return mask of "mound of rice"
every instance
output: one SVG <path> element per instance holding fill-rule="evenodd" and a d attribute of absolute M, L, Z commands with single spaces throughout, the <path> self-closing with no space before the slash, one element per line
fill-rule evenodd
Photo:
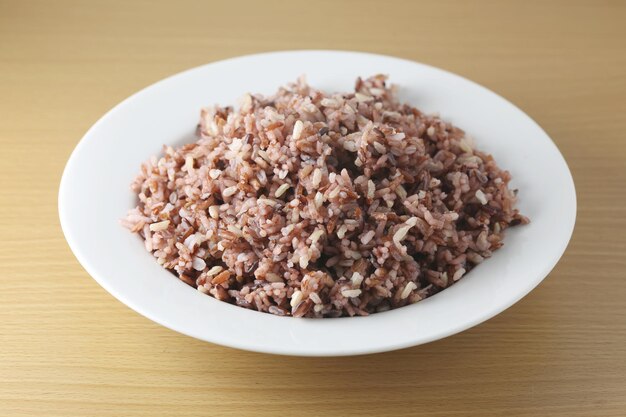
<path fill-rule="evenodd" d="M 500 169 L 490 155 L 476 150 L 466 133 L 435 116 L 429 116 L 408 105 L 399 103 L 381 74 L 364 80 L 357 79 L 354 92 L 329 95 L 308 86 L 302 79 L 281 89 L 273 96 L 245 95 L 238 110 L 231 107 L 214 107 L 202 109 L 197 142 L 175 149 L 165 145 L 163 157 L 145 163 L 131 188 L 138 194 L 138 204 L 122 223 L 145 240 L 145 246 L 162 266 L 199 291 L 242 307 L 279 315 L 299 317 L 330 317 L 363 315 L 384 311 L 420 301 L 454 284 L 501 246 L 506 227 L 529 222 L 514 207 L 516 191 L 508 189 L 509 173 Z"/>

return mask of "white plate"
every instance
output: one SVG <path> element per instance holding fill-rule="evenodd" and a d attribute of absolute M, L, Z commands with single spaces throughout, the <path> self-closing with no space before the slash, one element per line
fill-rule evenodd
<path fill-rule="evenodd" d="M 390 57 L 362 53 L 331 51 L 294 51 L 261 54 L 225 60 L 186 71 L 156 83 L 125 100 L 105 115 L 87 132 L 70 157 L 64 172 L 59 193 L 59 210 L 62 227 L 69 245 L 80 262 L 96 281 L 119 300 L 143 315 L 169 328 L 200 339 L 227 346 L 268 353 L 318 356 L 359 354 L 386 351 L 421 344 L 454 334 L 487 320 L 514 304 L 542 281 L 564 252 L 575 223 L 576 199 L 573 181 L 565 161 L 549 137 L 533 120 L 512 104 L 485 88 L 454 74 L 425 65 Z M 478 147 L 493 154 L 500 166 L 513 173 L 512 187 L 519 188 L 519 209 L 532 220 L 530 225 L 508 230 L 503 248 L 452 287 L 424 301 L 398 309 L 365 317 L 330 319 L 297 319 L 261 313 L 234 306 L 201 294 L 166 272 L 144 248 L 139 238 L 120 226 L 119 221 L 134 204 L 135 198 L 128 186 L 139 170 L 140 163 L 160 152 L 163 144 L 180 144 L 193 138 L 201 107 L 211 104 L 233 104 L 245 92 L 273 93 L 277 87 L 306 74 L 311 85 L 327 90 L 352 90 L 356 76 L 366 76 L 386 72 L 399 87 L 402 99 L 428 112 L 438 111 L 443 118 L 464 129 L 475 138 Z"/>

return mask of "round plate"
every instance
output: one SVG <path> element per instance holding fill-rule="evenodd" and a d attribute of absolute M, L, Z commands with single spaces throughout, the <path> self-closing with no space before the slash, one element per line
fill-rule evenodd
<path fill-rule="evenodd" d="M 119 300 L 141 314 L 173 330 L 210 342 L 248 350 L 280 354 L 319 356 L 364 354 L 413 346 L 449 336 L 489 319 L 515 303 L 541 282 L 561 257 L 572 234 L 576 212 L 575 188 L 566 162 L 546 133 L 528 116 L 508 101 L 483 87 L 454 74 L 429 66 L 397 58 L 363 53 L 332 51 L 291 51 L 260 54 L 225 60 L 186 71 L 156 83 L 125 100 L 106 114 L 87 132 L 70 157 L 64 172 L 59 193 L 59 209 L 61 224 L 68 243 L 81 264 L 98 283 Z M 531 224 L 507 230 L 503 248 L 457 283 L 439 294 L 413 305 L 365 317 L 329 319 L 297 319 L 256 312 L 215 300 L 194 290 L 160 267 L 139 238 L 120 226 L 119 221 L 136 202 L 128 186 L 138 172 L 141 162 L 160 153 L 163 144 L 177 145 L 193 141 L 201 107 L 212 104 L 233 104 L 246 92 L 271 94 L 280 86 L 305 73 L 312 86 L 328 91 L 351 91 L 357 76 L 368 76 L 376 73 L 388 73 L 391 82 L 398 85 L 401 99 L 427 112 L 439 112 L 442 118 L 463 129 L 475 139 L 478 148 L 493 154 L 499 165 L 513 174 L 512 187 L 520 189 L 518 206 L 531 220 Z"/>

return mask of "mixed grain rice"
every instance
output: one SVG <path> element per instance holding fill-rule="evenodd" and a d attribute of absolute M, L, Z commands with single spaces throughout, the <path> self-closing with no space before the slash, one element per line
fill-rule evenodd
<path fill-rule="evenodd" d="M 461 130 L 440 119 L 397 101 L 384 75 L 356 81 L 355 92 L 329 95 L 308 86 L 302 79 L 279 90 L 274 96 L 246 95 L 237 111 L 232 107 L 203 108 L 198 129 L 199 140 L 176 149 L 165 145 L 163 157 L 146 162 L 131 187 L 140 201 L 122 223 L 144 239 L 146 249 L 155 256 L 159 264 L 202 293 L 250 309 L 293 317 L 332 317 L 362 315 L 389 310 L 422 300 L 452 285 L 501 246 L 505 228 L 529 221 L 514 208 L 516 192 L 508 189 L 509 173 L 500 169 L 491 156 L 475 149 L 471 139 Z"/>

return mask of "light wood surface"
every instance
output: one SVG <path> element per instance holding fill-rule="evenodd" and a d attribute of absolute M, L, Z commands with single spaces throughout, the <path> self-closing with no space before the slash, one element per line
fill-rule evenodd
<path fill-rule="evenodd" d="M 1 1 L 0 10 L 0 416 L 264 416 L 287 415 L 310 416 L 465 416 L 626 416 L 626 31 L 626 3 L 617 1 L 579 2 L 399 2 L 197 1 L 156 2 Z M 261 51 L 306 48 L 361 50 L 400 56 L 452 70 L 484 85 L 516 103 L 544 127 L 558 145 L 573 172 L 578 194 L 578 219 L 574 237 L 564 257 L 545 282 L 514 307 L 476 328 L 434 343 L 390 353 L 350 358 L 293 358 L 250 353 L 212 345 L 172 332 L 134 313 L 99 287 L 78 264 L 65 242 L 57 219 L 57 190 L 64 163 L 84 132 L 107 110 L 137 90 L 177 71 L 224 58 Z"/>

